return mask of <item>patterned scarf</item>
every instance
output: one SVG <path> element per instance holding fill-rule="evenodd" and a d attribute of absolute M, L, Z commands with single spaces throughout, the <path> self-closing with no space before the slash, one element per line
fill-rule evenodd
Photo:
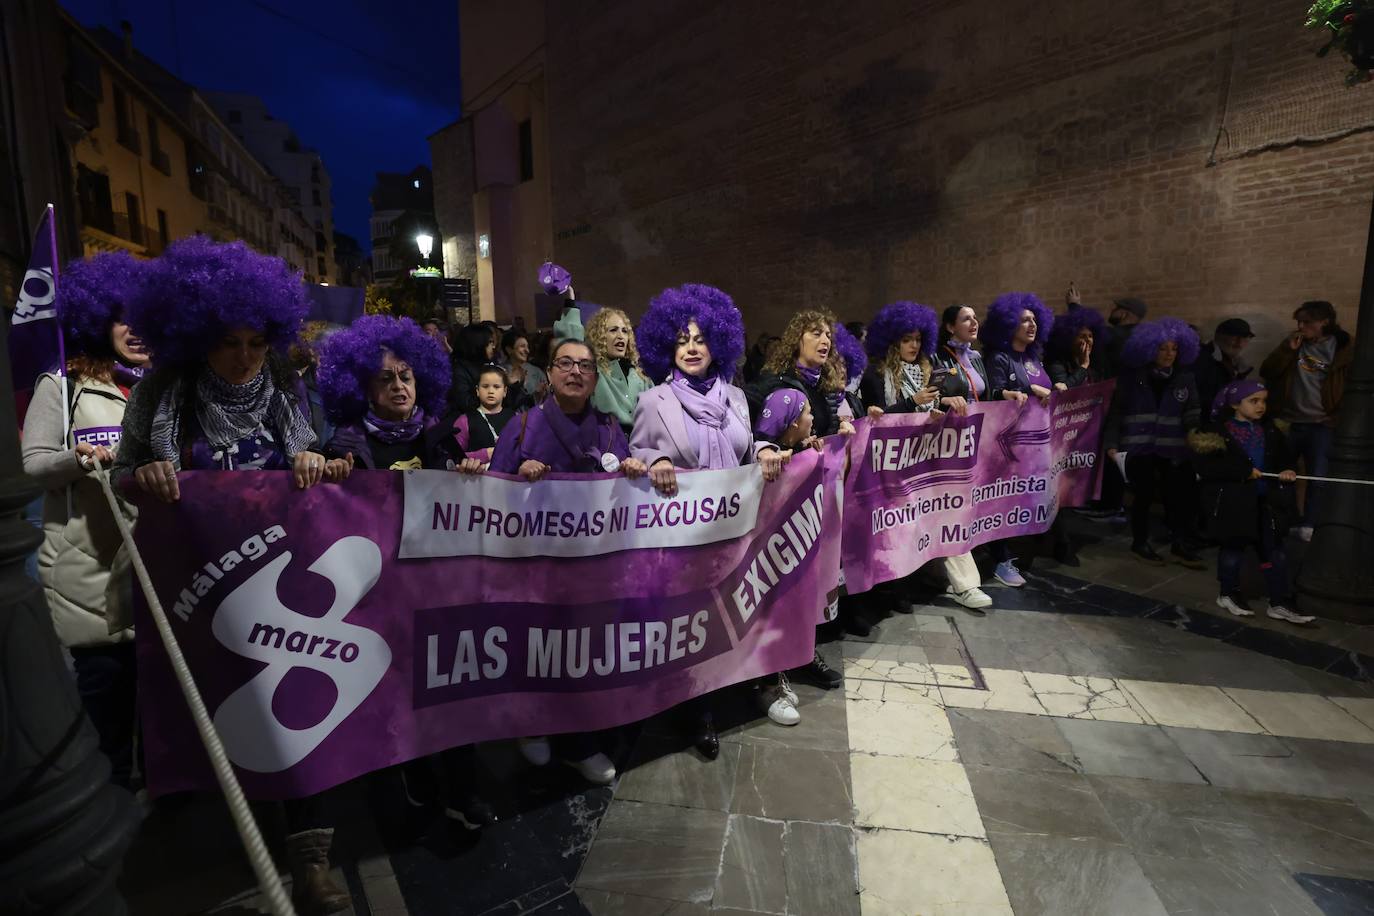
<path fill-rule="evenodd" d="M 309 424 L 288 395 L 276 388 L 265 366 L 254 379 L 240 386 L 226 382 L 207 366 L 197 374 L 195 397 L 196 417 L 203 437 L 212 450 L 226 450 L 263 429 L 271 432 L 289 461 L 315 444 L 315 436 Z M 153 418 L 150 435 L 150 445 L 156 460 L 168 461 L 180 470 L 181 408 L 185 383 L 184 378 L 179 378 L 162 393 Z"/>
<path fill-rule="evenodd" d="M 379 417 L 370 409 L 367 413 L 364 420 L 367 433 L 382 442 L 389 445 L 414 441 L 424 429 L 426 417 L 422 408 L 417 405 L 408 419 L 399 421 L 386 420 Z"/>

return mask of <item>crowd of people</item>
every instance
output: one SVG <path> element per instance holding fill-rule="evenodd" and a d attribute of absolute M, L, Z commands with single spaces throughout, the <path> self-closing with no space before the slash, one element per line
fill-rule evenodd
<path fill-rule="evenodd" d="M 1299 459 L 1307 474 L 1322 476 L 1352 346 L 1329 302 L 1306 301 L 1294 313 L 1298 328 L 1254 371 L 1243 359 L 1251 327 L 1238 317 L 1222 321 L 1204 348 L 1195 329 L 1173 318 L 1148 319 L 1144 301 L 1117 299 L 1105 320 L 1070 288 L 1059 316 L 1033 293 L 1006 293 L 982 311 L 959 303 L 939 311 L 909 300 L 884 305 L 867 322 L 842 325 L 827 310 L 800 309 L 777 336 L 763 332 L 747 352 L 743 317 L 726 292 L 697 283 L 666 289 L 649 302 L 636 328 L 625 311 L 579 302 L 560 268 L 568 300 L 552 332 L 477 323 L 449 330 L 442 324 L 372 314 L 339 329 L 304 328 L 307 305 L 301 281 L 279 259 L 198 237 L 176 242 L 152 262 L 106 253 L 68 267 L 57 296 L 68 356 L 67 382 L 48 374 L 37 383 L 23 432 L 24 467 L 48 488 L 39 570 L 59 638 L 71 654 L 78 687 L 119 784 L 130 786 L 135 768 L 135 672 L 128 578 L 112 513 L 90 472 L 95 463 L 112 467 L 117 482 L 168 502 L 179 499 L 178 474 L 185 470 L 288 471 L 299 489 L 345 480 L 354 470 L 441 469 L 467 474 L 504 473 L 534 486 L 549 473 L 623 473 L 671 496 L 680 471 L 757 465 L 764 482 L 777 481 L 792 455 L 830 436 L 852 436 L 856 418 L 887 413 L 961 414 L 980 401 L 1047 402 L 1054 392 L 1114 378 L 1118 384 L 1106 428 L 1104 494 L 1084 515 L 1123 522 L 1127 486 L 1133 553 L 1142 563 L 1202 568 L 1201 549 L 1217 546 L 1218 606 L 1234 615 L 1255 613 L 1239 589 L 1245 551 L 1256 550 L 1268 589 L 1268 615 L 1299 624 L 1284 558 L 1289 531 L 1306 540 L 1321 487 L 1309 486 L 1299 515 L 1294 482 Z M 297 906 L 312 914 L 340 910 L 349 898 L 328 876 L 332 823 L 327 797 L 285 803 Z M 495 817 L 482 794 L 470 744 L 398 769 L 406 803 L 436 805 L 462 826 L 476 830 Z M 522 737 L 519 750 L 534 766 L 562 760 L 592 783 L 609 784 L 617 773 L 594 734 Z M 834 689 L 843 679 L 817 652 L 809 665 L 748 684 L 763 715 L 784 728 L 802 719 L 791 676 Z M 863 636 L 887 613 L 910 611 L 899 590 L 884 587 L 842 598 L 836 627 Z M 972 552 L 937 561 L 949 598 L 974 612 L 993 604 Z M 693 744 L 709 759 L 719 754 L 711 695 L 680 710 Z M 992 578 L 1007 588 L 1022 588 L 1020 544 L 1003 540 L 985 546 Z M 1048 539 L 1060 564 L 1080 563 L 1068 527 L 1058 518 Z M 1152 547 L 1151 506 L 1163 502 L 1168 560 Z"/>

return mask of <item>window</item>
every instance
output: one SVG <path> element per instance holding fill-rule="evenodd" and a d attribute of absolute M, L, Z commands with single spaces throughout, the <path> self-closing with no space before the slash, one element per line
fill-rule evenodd
<path fill-rule="evenodd" d="M 137 153 L 141 151 L 139 139 L 133 119 L 132 108 L 128 96 L 122 89 L 115 87 L 114 92 L 117 126 L 117 141 L 131 151 Z"/>
<path fill-rule="evenodd" d="M 67 108 L 89 129 L 99 125 L 99 105 L 103 98 L 103 85 L 99 61 L 73 32 L 67 35 L 67 71 L 64 78 L 65 99 Z"/>
<path fill-rule="evenodd" d="M 321 206 L 321 195 L 319 189 L 317 188 L 312 189 L 312 204 L 316 206 Z"/>
<path fill-rule="evenodd" d="M 315 184 L 319 184 L 321 180 L 320 175 L 320 168 L 318 163 L 316 163 L 311 165 L 311 181 Z"/>
<path fill-rule="evenodd" d="M 159 247 L 165 247 L 169 240 L 170 235 L 166 210 L 160 209 L 156 210 L 159 238 Z"/>
<path fill-rule="evenodd" d="M 417 178 L 413 180 L 412 184 L 414 189 L 421 189 L 421 180 Z"/>
<path fill-rule="evenodd" d="M 153 114 L 149 112 L 146 119 L 149 142 L 150 159 L 154 168 L 166 175 L 170 176 L 171 172 L 170 156 L 160 146 L 157 121 Z"/>
<path fill-rule="evenodd" d="M 324 257 L 317 257 L 317 273 L 322 277 L 327 275 Z"/>
<path fill-rule="evenodd" d="M 527 119 L 519 123 L 518 130 L 520 181 L 522 182 L 531 180 L 534 176 L 534 163 L 531 120 Z"/>
<path fill-rule="evenodd" d="M 83 224 L 113 235 L 115 231 L 110 184 L 108 176 L 92 170 L 83 165 L 78 164 L 77 194 Z"/>
<path fill-rule="evenodd" d="M 315 236 L 315 242 L 316 248 L 320 251 L 325 251 L 327 247 L 326 239 L 323 232 L 316 231 Z"/>
<path fill-rule="evenodd" d="M 141 219 L 141 211 L 139 198 L 134 193 L 126 192 L 125 197 L 128 227 L 128 239 L 140 245 L 145 244 L 145 235 Z"/>

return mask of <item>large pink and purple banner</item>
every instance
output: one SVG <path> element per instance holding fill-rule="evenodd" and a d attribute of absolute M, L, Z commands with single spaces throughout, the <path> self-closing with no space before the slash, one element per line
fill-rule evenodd
<path fill-rule="evenodd" d="M 1053 393 L 1047 406 L 1033 397 L 1022 405 L 1007 401 L 973 404 L 966 415 L 890 414 L 860 422 L 851 448 L 851 463 L 846 477 L 842 556 L 846 587 L 851 594 L 865 591 L 877 584 L 906 576 L 933 559 L 960 554 L 990 541 L 1045 532 L 1061 507 L 1081 505 L 1095 496 L 1100 485 L 1101 433 L 1115 382 L 1107 382 Z"/>
<path fill-rule="evenodd" d="M 798 453 L 779 482 L 763 484 L 758 469 L 681 473 L 679 494 L 662 498 L 642 479 L 553 477 L 535 484 L 494 475 L 474 479 L 446 472 L 357 472 L 345 483 L 297 491 L 288 473 L 188 472 L 178 476 L 182 498 L 174 505 L 142 501 L 137 540 L 169 619 L 245 790 L 254 799 L 309 795 L 373 770 L 469 742 L 606 728 L 637 721 L 711 690 L 806 663 L 839 568 L 840 485 L 846 445 L 836 438 L 824 451 Z M 137 631 L 147 772 L 154 794 L 216 785 L 152 623 L 143 616 Z"/>

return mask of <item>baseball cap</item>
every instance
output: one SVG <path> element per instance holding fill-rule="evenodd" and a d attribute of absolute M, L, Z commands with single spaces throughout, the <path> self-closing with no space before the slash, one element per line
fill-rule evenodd
<path fill-rule="evenodd" d="M 1239 318 L 1228 318 L 1220 323 L 1215 330 L 1215 335 L 1251 338 L 1255 336 L 1248 322 Z"/>
<path fill-rule="evenodd" d="M 1141 319 L 1145 318 L 1148 307 L 1144 301 L 1137 298 L 1127 297 L 1113 300 L 1114 306 L 1131 312 Z"/>

